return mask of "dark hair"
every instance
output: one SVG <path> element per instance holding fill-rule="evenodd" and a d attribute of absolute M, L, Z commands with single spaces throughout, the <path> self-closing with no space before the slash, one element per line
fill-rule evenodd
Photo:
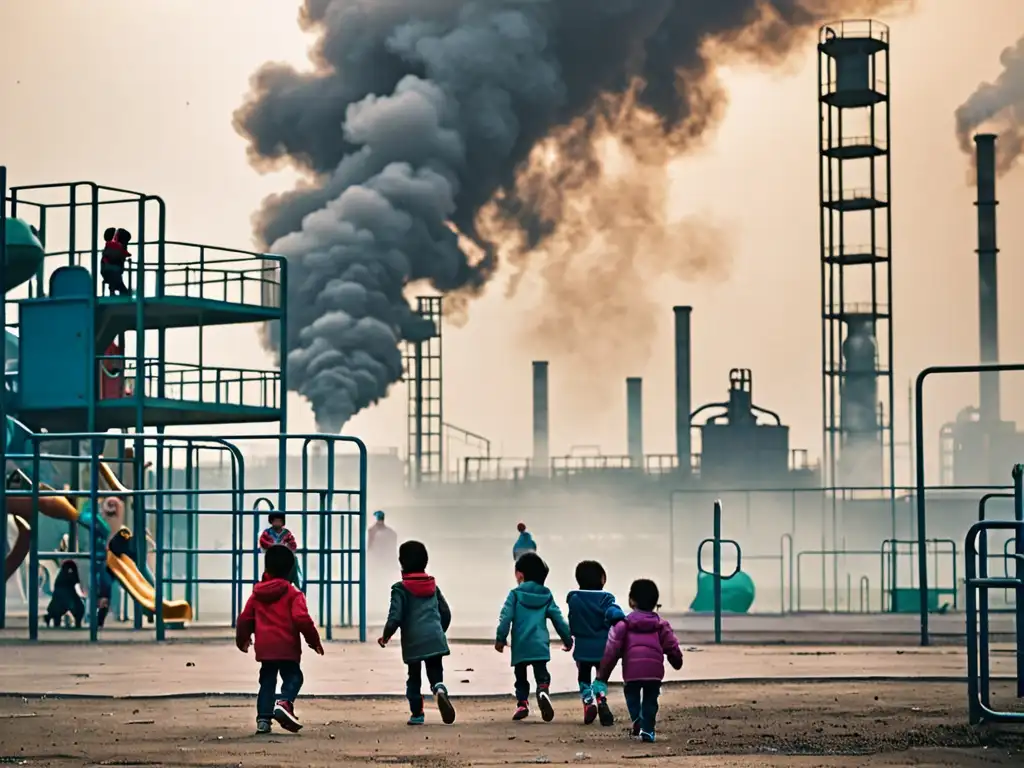
<path fill-rule="evenodd" d="M 266 550 L 264 561 L 264 569 L 267 574 L 274 578 L 289 578 L 295 565 L 295 557 L 293 552 L 287 547 L 283 545 L 274 545 Z"/>
<path fill-rule="evenodd" d="M 575 572 L 575 578 L 580 589 L 587 590 L 599 590 L 603 589 L 606 579 L 606 573 L 603 567 L 599 562 L 591 560 L 583 560 L 577 566 Z"/>
<path fill-rule="evenodd" d="M 103 238 L 106 243 L 114 239 L 117 230 L 113 227 L 108 227 L 103 234 Z"/>
<path fill-rule="evenodd" d="M 649 579 L 638 579 L 633 582 L 630 588 L 629 598 L 639 610 L 653 612 L 658 608 L 659 598 L 660 597 L 658 588 L 655 582 Z"/>
<path fill-rule="evenodd" d="M 544 584 L 549 573 L 549 568 L 541 557 L 534 552 L 528 552 L 519 557 L 515 565 L 515 571 L 523 575 L 524 581 L 536 583 L 540 585 Z"/>
<path fill-rule="evenodd" d="M 115 238 L 123 245 L 128 245 L 131 241 L 132 237 L 131 233 L 126 230 L 122 228 L 116 229 Z"/>
<path fill-rule="evenodd" d="M 286 518 L 284 511 L 275 510 L 271 510 L 268 514 L 267 519 L 269 524 L 273 524 L 274 519 L 280 519 L 284 525 Z"/>
<path fill-rule="evenodd" d="M 417 573 L 425 571 L 428 563 L 428 554 L 427 549 L 422 542 L 414 540 L 410 540 L 400 544 L 398 555 L 402 572 L 407 573 Z"/>

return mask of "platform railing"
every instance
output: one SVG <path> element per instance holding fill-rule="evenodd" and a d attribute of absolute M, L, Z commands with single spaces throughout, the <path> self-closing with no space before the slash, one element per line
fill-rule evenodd
<path fill-rule="evenodd" d="M 173 363 L 154 358 L 146 358 L 140 378 L 136 358 L 129 356 L 104 355 L 97 358 L 99 364 L 123 370 L 125 379 L 135 381 L 133 392 L 125 392 L 125 398 L 132 398 L 141 380 L 144 397 L 161 398 L 214 405 L 255 407 L 276 409 L 280 407 L 280 371 L 208 366 L 190 363 Z"/>

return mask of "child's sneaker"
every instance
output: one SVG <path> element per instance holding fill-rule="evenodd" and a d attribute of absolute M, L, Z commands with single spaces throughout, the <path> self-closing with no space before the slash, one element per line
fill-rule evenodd
<path fill-rule="evenodd" d="M 597 713 L 602 726 L 607 727 L 614 725 L 614 717 L 607 700 L 606 696 L 599 696 L 597 700 Z"/>
<path fill-rule="evenodd" d="M 641 742 L 648 743 L 654 743 L 656 740 L 655 733 L 641 730 L 640 733 L 640 738 Z"/>
<path fill-rule="evenodd" d="M 641 732 L 641 725 L 639 720 L 635 720 L 632 724 L 630 735 L 631 738 L 640 738 Z"/>
<path fill-rule="evenodd" d="M 271 733 L 272 729 L 271 721 L 264 719 L 258 719 L 256 726 L 256 734 L 267 734 Z"/>
<path fill-rule="evenodd" d="M 290 732 L 294 733 L 299 731 L 303 727 L 302 724 L 295 715 L 292 702 L 281 700 L 276 703 L 273 715 L 275 720 L 281 727 Z"/>
<path fill-rule="evenodd" d="M 584 725 L 592 724 L 598 717 L 598 707 L 593 700 L 583 702 L 583 709 L 584 713 L 583 718 Z"/>
<path fill-rule="evenodd" d="M 548 690 L 546 687 L 537 691 L 537 699 L 539 708 L 541 712 L 542 718 L 545 722 L 549 722 L 553 720 L 554 716 L 554 711 Z"/>
<path fill-rule="evenodd" d="M 456 718 L 456 712 L 454 707 L 450 700 L 446 687 L 442 684 L 439 684 L 435 687 L 434 692 L 436 699 L 436 705 L 441 716 L 443 723 L 448 724 L 454 723 Z"/>
<path fill-rule="evenodd" d="M 423 712 L 411 715 L 406 723 L 411 726 L 419 725 L 423 725 L 425 722 L 425 716 Z"/>
<path fill-rule="evenodd" d="M 525 719 L 530 713 L 528 702 L 524 701 L 518 701 L 512 720 L 517 721 Z"/>

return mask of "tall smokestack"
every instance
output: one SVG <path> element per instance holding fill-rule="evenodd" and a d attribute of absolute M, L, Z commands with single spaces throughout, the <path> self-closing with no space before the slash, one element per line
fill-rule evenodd
<path fill-rule="evenodd" d="M 690 460 L 691 454 L 690 416 L 692 408 L 691 399 L 691 354 L 690 325 L 692 306 L 675 306 L 673 309 L 675 321 L 675 393 L 677 457 L 680 471 L 688 474 L 691 470 Z"/>
<path fill-rule="evenodd" d="M 627 409 L 627 448 L 632 468 L 642 468 L 644 452 L 643 447 L 643 430 L 642 379 L 638 377 L 628 377 L 626 381 Z"/>
<path fill-rule="evenodd" d="M 996 136 L 992 134 L 979 134 L 974 137 L 976 149 L 977 184 L 978 244 L 977 250 L 978 262 L 980 359 L 981 364 L 999 363 L 998 336 L 998 303 L 996 209 Z M 999 372 L 989 372 L 980 374 L 980 419 L 991 422 L 1000 420 L 1000 387 Z"/>
<path fill-rule="evenodd" d="M 549 415 L 548 392 L 548 361 L 533 361 L 533 473 L 547 475 L 549 463 Z"/>

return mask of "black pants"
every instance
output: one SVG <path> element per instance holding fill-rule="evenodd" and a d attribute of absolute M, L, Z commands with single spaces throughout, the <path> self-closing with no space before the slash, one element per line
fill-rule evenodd
<path fill-rule="evenodd" d="M 101 266 L 101 277 L 110 290 L 111 295 L 131 295 L 131 290 L 125 285 L 123 277 L 124 271 L 123 267 L 109 266 Z"/>
<path fill-rule="evenodd" d="M 48 624 L 52 621 L 54 626 L 59 626 L 61 620 L 65 614 L 70 613 L 74 620 L 76 627 L 80 627 L 85 613 L 85 603 L 72 588 L 58 588 L 53 593 L 44 618 Z"/>
<path fill-rule="evenodd" d="M 515 681 L 515 694 L 518 702 L 527 702 L 530 692 L 530 682 L 528 676 L 528 669 L 532 666 L 538 690 L 544 690 L 550 687 L 551 678 L 546 661 L 535 661 L 533 662 L 522 662 L 514 665 Z"/>
<path fill-rule="evenodd" d="M 661 685 L 661 681 L 632 681 L 624 683 L 624 691 L 627 709 L 634 724 L 639 722 L 641 730 L 654 734 L 659 706 L 658 701 Z"/>
<path fill-rule="evenodd" d="M 422 679 L 422 668 L 425 666 L 428 682 L 433 693 L 437 686 L 443 684 L 443 656 L 439 655 L 408 663 L 407 693 L 411 714 L 418 715 L 423 714 Z"/>
<path fill-rule="evenodd" d="M 294 702 L 303 684 L 304 678 L 298 661 L 264 661 L 261 666 L 259 681 L 260 686 L 257 701 L 257 720 L 270 720 L 273 715 L 275 705 L 278 700 Z M 277 687 L 278 675 L 281 680 L 280 696 L 277 693 Z"/>

